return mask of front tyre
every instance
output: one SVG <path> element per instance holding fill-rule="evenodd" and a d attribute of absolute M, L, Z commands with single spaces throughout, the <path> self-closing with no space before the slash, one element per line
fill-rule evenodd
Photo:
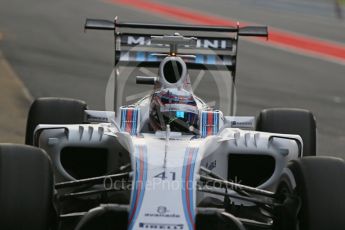
<path fill-rule="evenodd" d="M 30 146 L 10 144 L 0 144 L 0 229 L 5 230 L 48 230 L 54 225 L 56 218 L 56 213 L 53 204 L 54 184 L 52 167 L 49 156 L 43 150 Z"/>
<path fill-rule="evenodd" d="M 277 189 L 277 194 L 281 194 L 287 197 L 297 197 L 300 202 L 300 207 L 297 213 L 296 230 L 326 230 L 330 229 L 335 230 L 343 230 L 345 226 L 345 220 L 344 216 L 345 210 L 345 163 L 342 159 L 326 157 L 309 157 L 290 162 L 281 179 Z M 279 218 L 285 218 L 283 216 Z"/>

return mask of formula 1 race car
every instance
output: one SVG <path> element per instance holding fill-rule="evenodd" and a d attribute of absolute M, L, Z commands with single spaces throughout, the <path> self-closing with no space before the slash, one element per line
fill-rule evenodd
<path fill-rule="evenodd" d="M 78 100 L 58 98 L 40 98 L 34 101 L 30 109 L 27 122 L 26 145 L 0 144 L 0 229 L 46 229 L 75 229 L 79 230 L 98 229 L 197 229 L 243 230 L 257 229 L 292 230 L 340 230 L 345 228 L 345 162 L 341 159 L 326 157 L 316 157 L 316 124 L 313 114 L 307 110 L 282 108 L 263 110 L 257 118 L 236 116 L 235 83 L 238 39 L 242 36 L 268 37 L 267 27 L 252 26 L 238 27 L 150 24 L 88 19 L 84 29 L 109 30 L 114 31 L 115 41 L 115 64 L 106 92 L 107 111 L 89 110 L 85 102 Z"/>

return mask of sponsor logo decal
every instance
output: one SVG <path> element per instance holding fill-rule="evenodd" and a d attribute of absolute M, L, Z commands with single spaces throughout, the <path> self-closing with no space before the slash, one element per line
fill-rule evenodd
<path fill-rule="evenodd" d="M 209 49 L 207 48 L 216 49 L 225 49 L 229 48 L 229 44 L 230 42 L 229 40 L 217 39 L 198 39 L 196 43 L 196 48 L 202 48 Z M 145 45 L 150 46 L 151 44 L 151 39 L 150 37 L 138 36 L 129 36 L 125 37 L 124 35 L 124 39 L 123 43 L 129 45 Z M 157 46 L 168 46 L 170 45 L 162 44 L 157 44 Z M 185 49 L 186 48 L 190 47 L 188 45 L 184 45 Z"/>
<path fill-rule="evenodd" d="M 184 229 L 184 228 L 183 224 L 172 224 L 156 223 L 148 223 L 140 222 L 139 224 L 139 228 L 154 229 Z"/>
<path fill-rule="evenodd" d="M 216 162 L 217 164 L 216 160 L 215 160 L 211 162 L 207 162 L 206 164 L 206 168 L 209 170 L 213 170 L 212 169 L 216 168 Z"/>
<path fill-rule="evenodd" d="M 251 126 L 254 124 L 251 122 L 246 122 L 232 121 L 231 124 L 233 126 Z"/>
<path fill-rule="evenodd" d="M 155 213 L 144 213 L 145 217 L 157 217 L 174 218 L 179 218 L 180 216 L 179 214 L 171 213 L 170 212 L 166 206 L 158 206 Z"/>
<path fill-rule="evenodd" d="M 160 214 L 164 214 L 168 212 L 167 207 L 165 206 L 160 206 L 157 208 L 157 212 Z"/>
<path fill-rule="evenodd" d="M 105 117 L 101 117 L 89 115 L 87 115 L 87 119 L 88 121 L 97 122 L 106 122 L 109 120 Z"/>

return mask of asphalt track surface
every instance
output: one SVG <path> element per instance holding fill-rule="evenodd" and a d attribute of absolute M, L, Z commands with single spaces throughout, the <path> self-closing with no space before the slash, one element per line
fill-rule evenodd
<path fill-rule="evenodd" d="M 154 4 L 167 5 L 186 11 L 191 14 L 183 16 L 165 12 L 157 12 L 139 5 L 138 1 L 66 0 L 55 1 L 49 0 L 0 0 L 0 32 L 3 36 L 0 47 L 4 55 L 34 97 L 51 96 L 78 98 L 87 101 L 91 109 L 105 109 L 105 90 L 113 62 L 113 43 L 112 32 L 83 32 L 83 25 L 86 18 L 100 18 L 113 19 L 116 14 L 123 21 L 153 22 L 166 23 L 200 23 L 182 17 L 201 15 L 209 19 L 217 18 L 230 22 L 239 21 L 243 24 L 253 23 L 260 25 L 269 25 L 273 31 L 286 32 L 290 35 L 302 36 L 312 43 L 331 45 L 342 49 L 345 45 L 345 22 L 335 17 L 332 1 L 320 0 L 315 1 L 307 0 L 300 1 L 294 0 L 257 0 L 231 1 L 223 0 L 207 1 L 193 0 L 155 1 Z M 301 44 L 296 47 L 284 46 L 284 42 L 253 42 L 244 40 L 240 42 L 238 62 L 237 85 L 238 106 L 237 115 L 257 115 L 261 109 L 273 107 L 292 107 L 305 108 L 314 112 L 318 126 L 318 154 L 345 158 L 345 60 L 305 50 Z M 153 1 L 140 1 L 145 3 Z"/>

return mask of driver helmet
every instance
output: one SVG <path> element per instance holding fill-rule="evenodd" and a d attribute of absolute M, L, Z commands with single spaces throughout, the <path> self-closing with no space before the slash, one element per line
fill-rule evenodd
<path fill-rule="evenodd" d="M 199 118 L 199 113 L 196 101 L 192 93 L 184 89 L 174 88 L 169 88 L 167 89 L 163 89 L 154 93 L 152 96 L 150 107 L 150 115 L 149 113 L 150 127 L 155 131 L 162 131 L 166 130 L 167 125 L 170 125 L 170 130 L 175 132 L 192 133 L 197 134 Z"/>

